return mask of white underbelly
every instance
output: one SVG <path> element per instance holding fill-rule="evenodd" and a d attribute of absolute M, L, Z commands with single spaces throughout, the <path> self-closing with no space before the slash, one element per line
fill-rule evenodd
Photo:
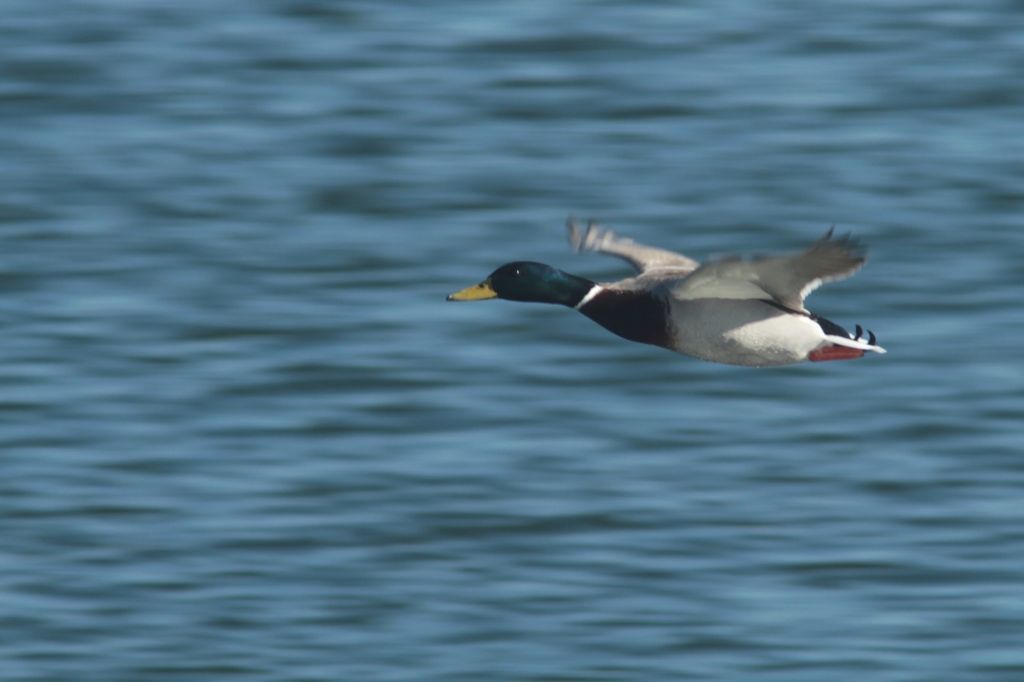
<path fill-rule="evenodd" d="M 672 301 L 672 314 L 677 330 L 674 348 L 677 352 L 713 362 L 749 366 L 774 366 L 798 363 L 807 360 L 807 354 L 825 344 L 825 336 L 819 325 L 805 316 L 785 312 L 761 301 L 726 299 L 697 299 L 685 301 Z"/>

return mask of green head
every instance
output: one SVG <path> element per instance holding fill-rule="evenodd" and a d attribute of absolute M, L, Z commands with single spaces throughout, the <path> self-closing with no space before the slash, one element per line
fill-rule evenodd
<path fill-rule="evenodd" d="M 524 261 L 509 263 L 500 267 L 481 283 L 448 296 L 447 300 L 461 301 L 497 298 L 514 301 L 551 303 L 572 307 L 578 304 L 594 285 L 592 281 L 566 273 L 550 266 L 540 263 Z"/>

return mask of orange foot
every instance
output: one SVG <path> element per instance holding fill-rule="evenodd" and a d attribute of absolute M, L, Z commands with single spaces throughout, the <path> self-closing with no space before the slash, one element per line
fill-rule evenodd
<path fill-rule="evenodd" d="M 808 356 L 809 360 L 813 362 L 820 362 L 824 361 L 854 359 L 864 356 L 864 350 L 837 345 L 831 345 L 811 352 Z"/>

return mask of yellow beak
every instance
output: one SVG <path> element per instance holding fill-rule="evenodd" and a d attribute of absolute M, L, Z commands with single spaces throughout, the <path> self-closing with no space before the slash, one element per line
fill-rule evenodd
<path fill-rule="evenodd" d="M 482 300 L 496 298 L 497 294 L 491 286 L 490 278 L 488 278 L 481 283 L 449 295 L 446 300 L 453 301 L 463 301 Z"/>

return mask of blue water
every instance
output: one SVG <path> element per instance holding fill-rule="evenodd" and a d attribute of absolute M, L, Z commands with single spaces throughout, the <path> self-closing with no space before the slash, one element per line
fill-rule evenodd
<path fill-rule="evenodd" d="M 0 672 L 2 680 L 543 680 L 992 681 L 1024 678 L 1024 17 L 1013 3 L 549 2 L 149 2 L 12 0 L 0 16 Z M 693 256 L 799 250 L 834 224 L 868 244 L 872 259 L 856 277 L 818 289 L 808 307 L 843 326 L 872 328 L 888 355 L 759 371 L 705 363 L 620 339 L 566 308 L 499 302 L 446 304 L 444 295 L 477 282 L 506 260 L 535 259 L 598 280 L 629 274 L 615 258 L 569 253 L 561 226 L 569 213 L 610 223 L 623 235 Z"/>

